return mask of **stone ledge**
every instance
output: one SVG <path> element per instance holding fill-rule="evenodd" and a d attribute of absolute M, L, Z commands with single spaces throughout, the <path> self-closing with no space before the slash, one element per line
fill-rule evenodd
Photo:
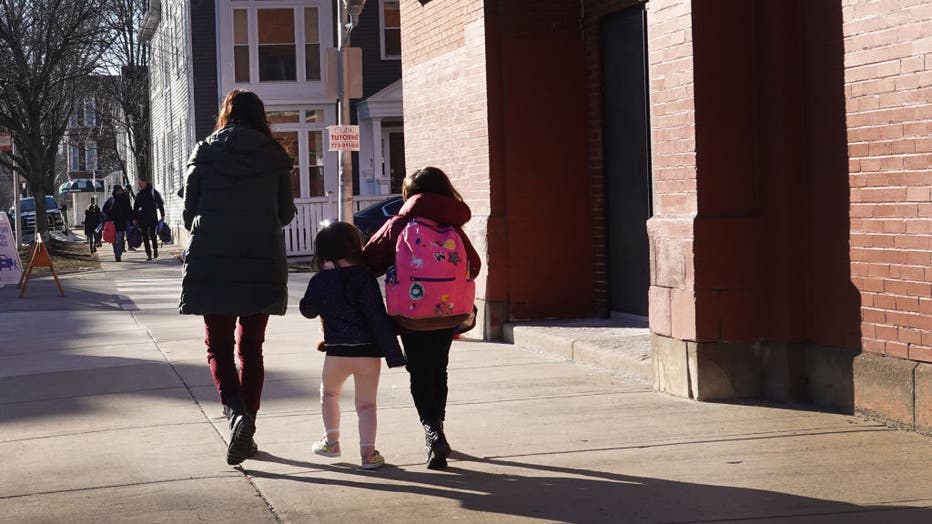
<path fill-rule="evenodd" d="M 504 328 L 504 339 L 521 348 L 529 349 L 556 356 L 578 364 L 600 368 L 624 375 L 648 383 L 653 383 L 653 373 L 651 365 L 651 336 L 645 321 L 633 319 L 577 319 L 573 320 L 531 322 L 506 324 Z"/>
<path fill-rule="evenodd" d="M 909 429 L 915 429 L 915 406 L 916 402 L 915 371 L 920 363 L 868 353 L 863 353 L 854 358 L 853 367 L 854 405 L 856 413 L 898 427 Z"/>
<path fill-rule="evenodd" d="M 915 389 L 915 425 L 917 431 L 928 435 L 932 435 L 932 364 L 924 363 L 920 363 L 916 368 L 914 373 Z"/>

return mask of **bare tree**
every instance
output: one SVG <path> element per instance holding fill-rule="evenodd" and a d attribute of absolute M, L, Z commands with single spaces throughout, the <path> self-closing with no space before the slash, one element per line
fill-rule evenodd
<path fill-rule="evenodd" d="M 16 155 L 11 158 L 0 156 L 0 161 L 9 164 L 26 179 L 35 197 L 37 233 L 48 241 L 48 224 L 45 206 L 45 195 L 54 193 L 56 174 L 56 157 L 81 85 L 80 79 L 85 78 L 98 68 L 101 58 L 110 45 L 109 36 L 104 21 L 107 0 L 0 0 L 0 84 L 0 125 L 13 133 Z"/>
<path fill-rule="evenodd" d="M 117 131 L 125 137 L 128 153 L 132 155 L 137 174 L 141 179 L 150 180 L 150 141 L 149 94 L 149 45 L 139 38 L 139 33 L 149 1 L 145 0 L 108 0 L 107 27 L 113 43 L 105 58 L 107 67 L 119 75 L 119 81 L 109 84 L 112 90 L 108 97 L 115 101 L 115 110 L 110 116 Z M 122 158 L 114 151 L 122 166 L 126 185 L 130 182 L 126 172 L 126 159 Z"/>
<path fill-rule="evenodd" d="M 62 176 L 78 171 L 90 176 L 92 171 L 104 176 L 124 168 L 121 152 L 117 142 L 119 132 L 123 132 L 123 117 L 118 102 L 114 97 L 121 88 L 117 85 L 121 80 L 119 76 L 111 75 L 94 75 L 83 80 L 85 88 L 81 94 L 84 98 L 75 100 L 77 114 L 73 113 L 68 129 L 62 143 L 63 146 L 74 147 L 80 152 L 93 143 L 95 163 L 91 164 L 81 162 L 79 157 L 76 165 L 67 165 L 67 151 L 59 155 Z M 81 108 L 82 104 L 92 109 L 82 113 Z"/>

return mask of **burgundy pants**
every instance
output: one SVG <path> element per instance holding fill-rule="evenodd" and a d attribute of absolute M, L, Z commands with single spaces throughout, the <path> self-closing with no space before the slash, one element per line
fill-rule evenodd
<path fill-rule="evenodd" d="M 254 414 L 259 410 L 264 377 L 264 370 L 262 350 L 269 314 L 259 314 L 238 317 L 229 315 L 212 315 L 204 315 L 208 361 L 222 403 L 237 412 L 245 411 Z M 239 340 L 237 355 L 239 360 L 239 372 L 234 361 L 234 346 L 236 341 L 234 334 Z M 236 328 L 237 317 L 240 322 Z"/>

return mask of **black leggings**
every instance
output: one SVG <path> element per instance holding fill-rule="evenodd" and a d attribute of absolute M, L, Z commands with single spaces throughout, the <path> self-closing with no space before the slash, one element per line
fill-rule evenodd
<path fill-rule="evenodd" d="M 447 383 L 447 368 L 453 336 L 453 330 L 441 330 L 405 334 L 401 337 L 408 363 L 407 368 L 410 374 L 410 386 L 412 397 L 422 423 L 435 423 L 444 421 L 448 390 Z"/>

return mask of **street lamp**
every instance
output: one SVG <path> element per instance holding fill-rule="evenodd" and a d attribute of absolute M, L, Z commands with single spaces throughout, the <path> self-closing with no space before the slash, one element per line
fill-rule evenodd
<path fill-rule="evenodd" d="M 339 86 L 339 97 L 338 125 L 350 125 L 351 117 L 348 88 L 349 82 L 348 68 L 345 59 L 344 48 L 350 46 L 350 36 L 352 31 L 358 24 L 360 16 L 367 0 L 340 0 L 340 14 L 337 27 L 339 38 L 338 42 Z M 340 156 L 338 198 L 339 203 L 338 214 L 338 220 L 351 222 L 353 214 L 352 198 L 353 192 L 353 170 L 351 150 L 342 150 Z"/>

